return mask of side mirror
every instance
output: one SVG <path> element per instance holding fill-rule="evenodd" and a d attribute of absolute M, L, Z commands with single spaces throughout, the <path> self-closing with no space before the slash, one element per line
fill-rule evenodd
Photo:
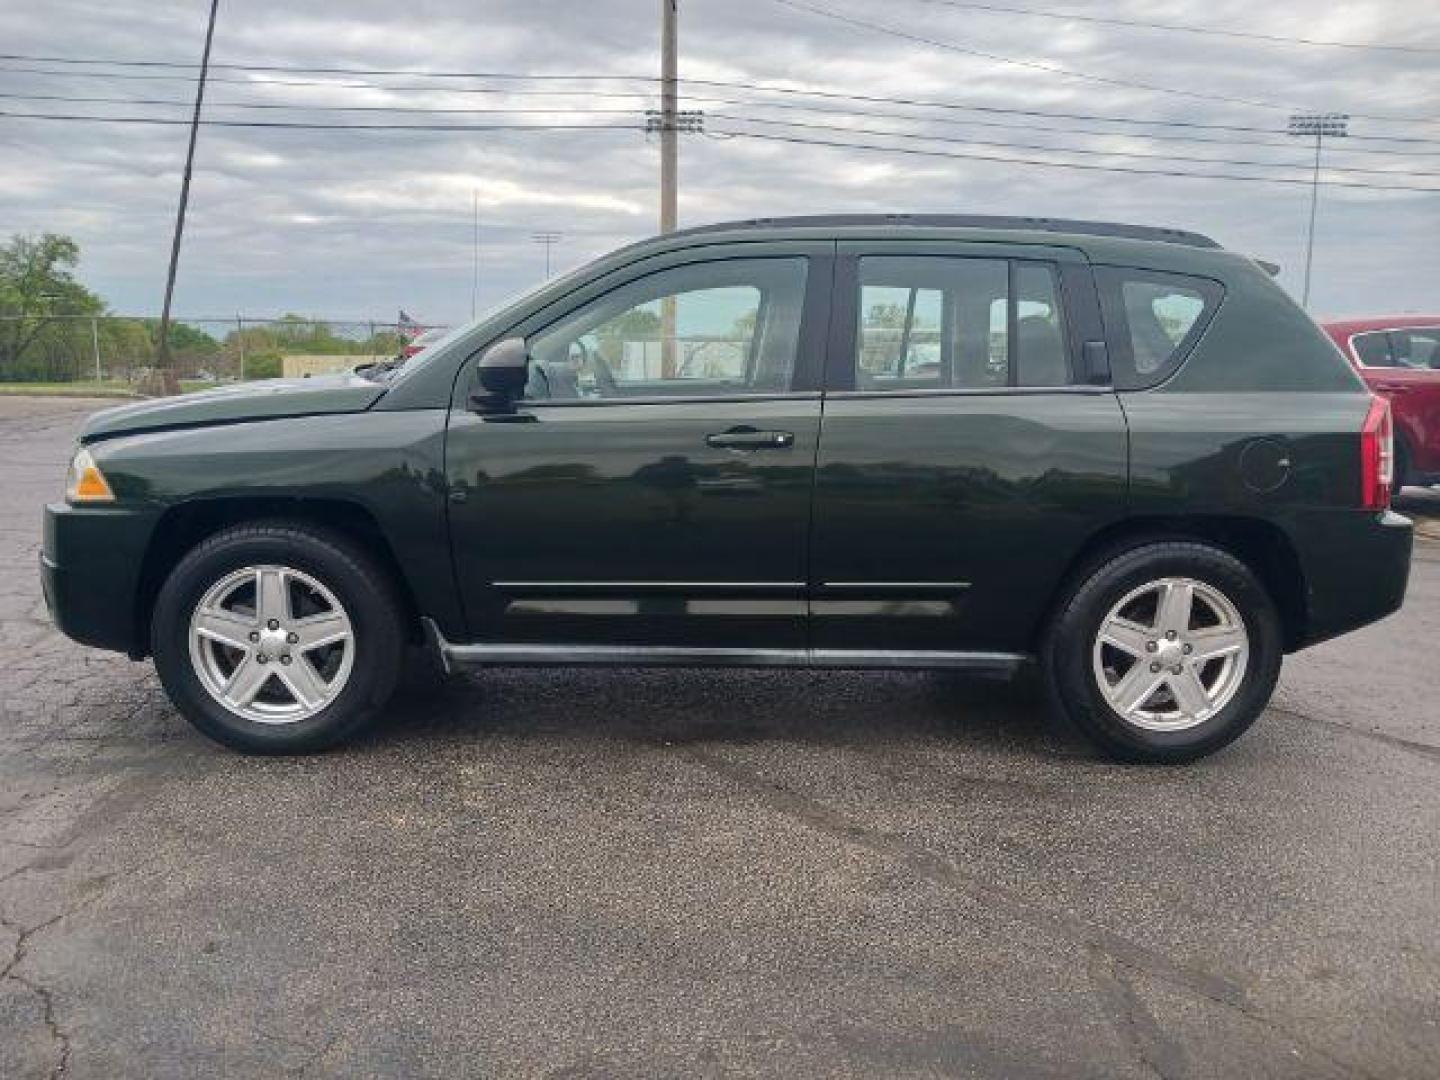
<path fill-rule="evenodd" d="M 482 415 L 513 413 L 515 401 L 522 396 L 527 379 L 529 358 L 526 343 L 522 337 L 509 337 L 492 344 L 481 356 L 478 371 L 480 390 L 470 396 L 470 407 Z"/>

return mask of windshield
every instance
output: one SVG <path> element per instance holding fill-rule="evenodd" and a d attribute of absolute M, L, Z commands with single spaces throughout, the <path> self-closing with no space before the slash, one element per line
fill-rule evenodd
<path fill-rule="evenodd" d="M 432 342 L 426 342 L 423 350 L 409 359 L 399 368 L 390 370 L 385 377 L 392 382 L 399 382 L 432 363 L 445 354 L 451 344 L 470 335 L 476 328 L 499 316 L 507 310 L 543 290 L 565 286 L 584 275 L 589 265 L 580 267 L 566 275 L 543 283 L 539 286 L 532 286 L 508 296 L 482 313 L 450 330 Z"/>
<path fill-rule="evenodd" d="M 398 365 L 396 360 L 376 365 L 364 374 L 382 381 L 397 382 L 433 359 L 434 355 L 442 351 L 445 345 L 461 336 L 492 313 L 488 313 L 479 319 L 468 322 L 447 331 L 431 330 L 416 338 L 412 344 L 424 346 L 421 350 Z"/>

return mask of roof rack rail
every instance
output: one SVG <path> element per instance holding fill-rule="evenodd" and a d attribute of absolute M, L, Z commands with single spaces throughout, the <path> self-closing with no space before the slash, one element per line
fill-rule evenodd
<path fill-rule="evenodd" d="M 761 217 L 692 227 L 671 235 L 692 235 L 712 232 L 772 228 L 862 228 L 866 226 L 906 226 L 920 228 L 965 228 L 1066 233 L 1164 242 L 1202 248 L 1218 249 L 1222 246 L 1210 237 L 1190 231 L 1170 228 L 1055 218 L 989 215 L 878 213 Z"/>

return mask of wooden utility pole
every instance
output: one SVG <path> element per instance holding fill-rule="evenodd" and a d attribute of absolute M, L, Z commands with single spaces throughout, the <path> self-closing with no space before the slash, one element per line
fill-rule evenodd
<path fill-rule="evenodd" d="M 659 229 L 661 234 L 674 232 L 677 222 L 678 133 L 677 128 L 677 34 L 678 0 L 660 0 L 662 18 L 661 39 L 661 108 L 660 125 L 661 155 L 661 179 Z M 661 304 L 661 356 L 662 378 L 675 378 L 677 371 L 676 310 L 674 297 L 665 297 Z"/>
<path fill-rule="evenodd" d="M 660 0 L 662 13 L 661 86 L 661 184 L 659 230 L 662 234 L 674 231 L 677 223 L 677 183 L 678 161 L 677 100 L 678 96 L 677 31 L 677 0 Z"/>
<path fill-rule="evenodd" d="M 190 129 L 179 202 L 166 283 L 160 325 L 160 340 L 158 344 L 158 365 L 161 370 L 161 385 L 166 393 L 178 393 L 178 381 L 174 375 L 169 339 L 171 308 L 192 174 L 196 143 L 219 0 L 211 0 L 211 4 Z"/>

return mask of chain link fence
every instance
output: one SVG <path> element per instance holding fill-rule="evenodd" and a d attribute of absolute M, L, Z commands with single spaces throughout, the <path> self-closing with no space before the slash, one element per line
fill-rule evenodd
<path fill-rule="evenodd" d="M 228 318 L 185 318 L 172 321 L 169 337 L 173 368 L 184 389 L 263 378 L 298 377 L 348 371 L 360 364 L 395 358 L 414 335 L 434 327 L 380 320 L 336 320 L 299 317 L 263 318 L 239 315 Z M 26 384 L 71 384 L 77 390 L 88 386 L 123 392 L 145 384 L 158 364 L 159 318 L 100 315 L 0 316 L 0 389 Z"/>

